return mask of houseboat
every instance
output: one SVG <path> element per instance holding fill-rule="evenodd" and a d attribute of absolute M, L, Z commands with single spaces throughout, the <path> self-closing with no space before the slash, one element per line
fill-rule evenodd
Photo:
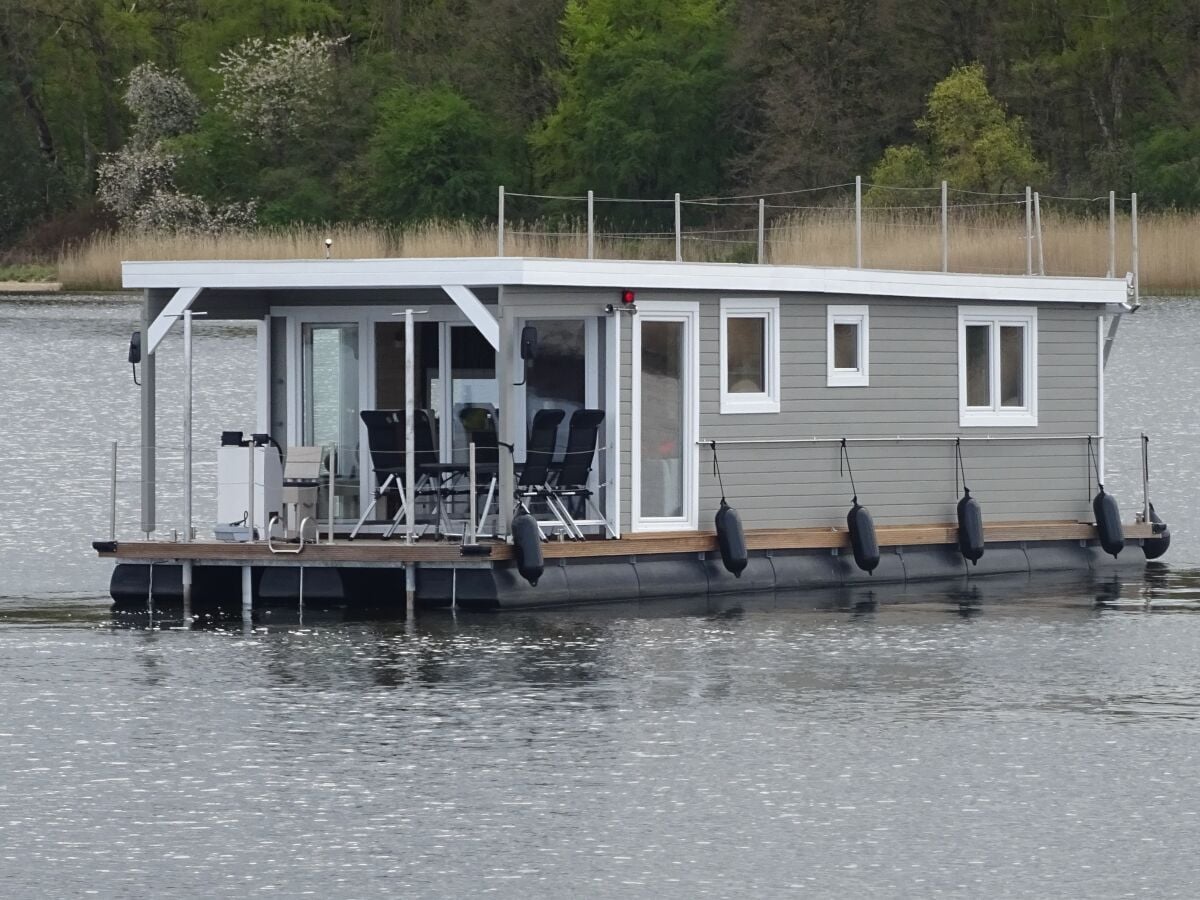
<path fill-rule="evenodd" d="M 1127 279 L 912 272 L 779 265 L 491 257 L 487 258 L 126 262 L 124 285 L 145 291 L 139 345 L 130 354 L 141 362 L 141 533 L 136 540 L 113 534 L 95 548 L 116 563 L 111 588 L 115 600 L 239 594 L 244 604 L 298 597 L 347 598 L 360 592 L 399 605 L 496 609 L 740 591 L 779 590 L 1140 565 L 1166 548 L 1147 497 L 1128 498 L 1125 521 L 1104 489 L 1104 363 L 1120 317 L 1134 308 Z M 256 382 L 256 422 L 230 422 L 224 435 L 186 436 L 185 488 L 190 499 L 192 447 L 219 445 L 217 509 L 186 510 L 186 525 L 165 537 L 156 515 L 156 351 L 169 328 L 188 328 L 193 315 L 254 323 L 258 353 L 244 369 Z"/>

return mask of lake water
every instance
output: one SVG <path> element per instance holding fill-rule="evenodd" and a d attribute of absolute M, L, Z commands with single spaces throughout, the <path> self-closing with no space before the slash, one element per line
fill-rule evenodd
<path fill-rule="evenodd" d="M 266 629 L 145 627 L 114 619 L 105 593 L 111 564 L 96 560 L 88 544 L 107 531 L 109 440 L 136 433 L 137 397 L 124 356 L 137 308 L 123 297 L 0 301 L 0 812 L 0 889 L 5 897 L 70 896 L 577 896 L 1192 897 L 1197 893 L 1193 848 L 1200 833 L 1200 610 L 1200 520 L 1194 507 L 1199 476 L 1200 300 L 1152 301 L 1123 323 L 1108 371 L 1109 486 L 1130 515 L 1141 497 L 1137 432 L 1152 434 L 1152 492 L 1176 539 L 1165 563 L 1117 580 L 985 581 L 970 589 L 881 587 L 868 593 L 685 600 L 500 616 L 424 614 L 415 622 L 359 621 L 277 609 Z M 197 328 L 197 443 L 252 419 L 251 332 L 208 322 Z M 180 442 L 178 336 L 171 336 L 159 363 L 162 445 Z M 169 530 L 179 488 L 166 465 L 160 517 Z M 121 483 L 134 494 L 135 449 L 121 445 Z M 132 496 L 118 510 L 123 530 L 137 527 Z"/>

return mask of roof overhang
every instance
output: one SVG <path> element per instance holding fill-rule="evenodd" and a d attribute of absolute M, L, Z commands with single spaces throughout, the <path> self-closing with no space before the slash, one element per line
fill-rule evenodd
<path fill-rule="evenodd" d="M 339 260 L 250 260 L 123 262 L 123 285 L 128 288 L 178 289 L 183 288 L 273 290 L 434 288 L 450 284 L 471 287 L 523 286 L 620 288 L 770 293 L 812 293 L 940 299 L 961 301 L 1116 304 L 1128 301 L 1128 288 L 1124 278 L 1002 275 L 774 265 L 531 258 L 464 257 Z"/>

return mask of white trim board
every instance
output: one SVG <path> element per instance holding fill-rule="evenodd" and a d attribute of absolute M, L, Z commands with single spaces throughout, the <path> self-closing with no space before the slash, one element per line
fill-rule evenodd
<path fill-rule="evenodd" d="M 553 286 L 785 293 L 798 292 L 922 298 L 961 301 L 1124 304 L 1129 296 L 1124 278 L 973 274 L 745 264 L 525 258 L 465 257 L 344 260 L 305 260 L 129 261 L 122 264 L 123 285 L 129 288 L 298 289 L 438 288 L 442 287 Z"/>

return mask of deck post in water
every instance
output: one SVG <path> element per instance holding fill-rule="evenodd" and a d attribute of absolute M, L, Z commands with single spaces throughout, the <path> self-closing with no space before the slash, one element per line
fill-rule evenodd
<path fill-rule="evenodd" d="M 589 189 L 587 193 L 587 259 L 594 259 L 594 191 Z"/>
<path fill-rule="evenodd" d="M 244 564 L 241 568 L 241 593 L 243 620 L 245 621 L 251 615 L 252 609 L 252 567 Z"/>
<path fill-rule="evenodd" d="M 410 622 L 414 616 L 415 608 L 416 578 L 416 562 L 410 562 L 405 566 L 406 608 L 406 617 Z"/>
<path fill-rule="evenodd" d="M 855 251 L 856 267 L 861 269 L 863 265 L 862 240 L 862 177 L 859 175 L 855 177 L 855 241 L 856 249 Z"/>
<path fill-rule="evenodd" d="M 941 181 L 941 232 L 942 272 L 948 272 L 948 185 L 946 180 Z"/>
<path fill-rule="evenodd" d="M 500 258 L 505 256 L 505 189 L 503 185 L 500 185 L 498 191 L 498 217 L 497 254 Z"/>
<path fill-rule="evenodd" d="M 1116 273 L 1116 235 L 1115 212 L 1115 191 L 1109 191 L 1109 252 L 1108 277 L 1115 277 Z"/>
<path fill-rule="evenodd" d="M 1132 192 L 1131 197 L 1131 251 L 1133 282 L 1134 304 L 1135 308 L 1140 305 L 1139 253 L 1137 192 Z"/>
<path fill-rule="evenodd" d="M 140 414 L 141 434 L 140 470 L 141 506 L 141 529 L 149 539 L 156 527 L 155 515 L 156 427 L 155 378 L 156 359 L 155 354 L 147 350 L 142 357 L 141 406 Z M 143 304 L 141 330 L 143 347 L 149 348 L 149 329 L 152 321 L 150 292 L 147 291 Z"/>
<path fill-rule="evenodd" d="M 193 562 L 190 560 L 183 560 L 181 566 L 181 577 L 182 593 L 183 613 L 185 621 L 190 618 L 190 613 L 193 589 Z"/>

